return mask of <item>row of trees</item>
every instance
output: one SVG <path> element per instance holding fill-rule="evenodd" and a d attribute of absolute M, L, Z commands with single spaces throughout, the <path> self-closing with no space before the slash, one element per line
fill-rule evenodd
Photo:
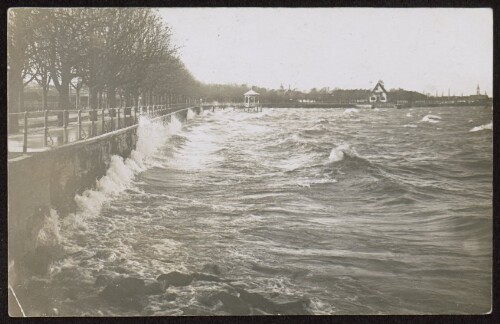
<path fill-rule="evenodd" d="M 89 89 L 90 107 L 99 108 L 102 96 L 106 95 L 110 107 L 118 107 L 117 97 L 126 105 L 137 104 L 140 96 L 145 104 L 155 104 L 175 100 L 183 100 L 197 89 L 199 85 L 180 60 L 172 43 L 170 29 L 163 21 L 155 9 L 145 8 L 85 8 L 27 9 L 20 8 L 8 10 L 8 100 L 9 112 L 23 111 L 23 101 L 24 87 L 31 82 L 35 82 L 41 87 L 44 110 L 47 105 L 47 94 L 51 85 L 57 89 L 60 109 L 69 109 L 70 104 L 69 91 L 73 87 L 78 95 L 84 86 Z"/>

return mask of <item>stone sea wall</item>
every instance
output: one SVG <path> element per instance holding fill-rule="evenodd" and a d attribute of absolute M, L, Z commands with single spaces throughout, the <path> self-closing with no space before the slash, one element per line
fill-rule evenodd
<path fill-rule="evenodd" d="M 96 180 L 105 175 L 113 155 L 118 155 L 126 159 L 136 147 L 138 124 L 129 127 L 88 139 L 61 146 L 48 151 L 28 154 L 8 161 L 8 240 L 9 264 L 16 264 L 16 273 L 20 268 L 28 268 L 33 272 L 42 271 L 48 264 L 54 251 L 46 251 L 36 244 L 36 238 L 41 228 L 49 216 L 51 210 L 55 210 L 60 218 L 76 211 L 75 195 L 96 186 Z M 181 123 L 187 119 L 187 110 L 182 110 L 174 113 Z M 156 117 L 169 122 L 170 115 Z M 197 108 L 193 109 L 198 112 Z"/>

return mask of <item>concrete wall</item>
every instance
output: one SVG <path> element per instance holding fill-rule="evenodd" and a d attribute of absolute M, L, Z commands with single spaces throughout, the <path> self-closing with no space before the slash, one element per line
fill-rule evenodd
<path fill-rule="evenodd" d="M 29 268 L 34 272 L 43 272 L 57 251 L 47 251 L 35 246 L 36 237 L 51 209 L 55 209 L 61 218 L 76 211 L 75 195 L 95 187 L 97 179 L 105 175 L 110 163 L 112 155 L 119 155 L 125 158 L 129 157 L 131 151 L 135 149 L 137 141 L 137 124 L 126 128 L 85 140 L 58 147 L 48 151 L 36 153 L 9 160 L 8 165 L 8 230 L 9 262 L 15 262 L 17 270 L 19 265 Z M 174 113 L 181 122 L 186 120 L 187 110 Z M 156 118 L 166 122 L 170 121 L 170 114 Z M 198 108 L 193 110 L 198 113 Z"/>

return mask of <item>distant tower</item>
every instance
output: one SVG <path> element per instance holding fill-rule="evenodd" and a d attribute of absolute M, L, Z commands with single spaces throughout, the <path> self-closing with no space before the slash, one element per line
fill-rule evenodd
<path fill-rule="evenodd" d="M 476 95 L 480 95 L 480 88 L 478 83 L 476 91 Z"/>
<path fill-rule="evenodd" d="M 438 97 L 438 91 L 436 89 L 436 93 L 435 97 Z"/>
<path fill-rule="evenodd" d="M 450 87 L 448 90 L 448 97 L 450 97 Z"/>

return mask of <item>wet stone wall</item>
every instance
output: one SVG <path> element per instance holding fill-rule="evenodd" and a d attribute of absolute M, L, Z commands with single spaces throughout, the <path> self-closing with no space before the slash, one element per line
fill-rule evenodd
<path fill-rule="evenodd" d="M 126 159 L 137 144 L 137 125 L 131 127 L 83 141 L 56 148 L 50 151 L 34 153 L 8 161 L 8 230 L 9 264 L 16 264 L 16 271 L 20 270 L 20 266 L 34 272 L 43 271 L 45 265 L 49 263 L 52 258 L 51 254 L 58 252 L 53 250 L 45 251 L 43 247 L 37 246 L 36 240 L 40 230 L 52 212 L 56 211 L 60 218 L 76 211 L 75 195 L 96 186 L 96 180 L 105 175 L 110 163 L 112 155 L 119 155 Z"/>

